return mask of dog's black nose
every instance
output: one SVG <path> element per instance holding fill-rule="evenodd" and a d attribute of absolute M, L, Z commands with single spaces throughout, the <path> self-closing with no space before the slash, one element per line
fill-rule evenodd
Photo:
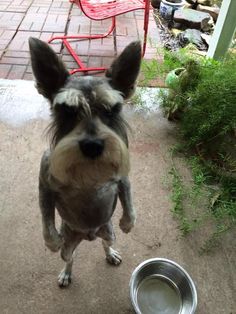
<path fill-rule="evenodd" d="M 104 149 L 104 140 L 102 139 L 84 139 L 80 141 L 79 140 L 79 145 L 82 152 L 86 157 L 94 159 L 100 156 L 102 153 Z"/>

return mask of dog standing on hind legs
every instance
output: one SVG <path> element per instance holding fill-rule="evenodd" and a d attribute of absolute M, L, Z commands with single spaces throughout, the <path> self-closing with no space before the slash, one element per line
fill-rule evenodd
<path fill-rule="evenodd" d="M 93 240 L 100 236 L 105 252 L 107 261 L 112 264 L 119 265 L 121 261 L 121 255 L 111 247 L 115 239 L 111 219 L 119 197 L 123 210 L 123 214 L 120 223 L 120 227 L 124 233 L 130 232 L 135 222 L 135 211 L 132 204 L 130 185 L 128 175 L 130 166 L 129 161 L 127 130 L 127 124 L 122 116 L 122 107 L 125 99 L 133 93 L 141 62 L 141 47 L 140 42 L 134 42 L 127 46 L 121 54 L 113 63 L 103 78 L 87 76 L 81 77 L 70 76 L 64 65 L 51 48 L 45 43 L 35 38 L 30 38 L 29 42 L 32 68 L 36 81 L 36 86 L 39 93 L 49 100 L 52 116 L 52 121 L 49 128 L 50 140 L 50 147 L 42 156 L 39 178 L 39 200 L 42 217 L 43 235 L 47 247 L 54 252 L 61 250 L 61 257 L 66 263 L 58 278 L 58 286 L 68 286 L 71 281 L 71 276 L 73 260 L 73 253 L 79 243 L 83 240 Z M 55 208 L 62 219 L 61 229 L 59 234 L 55 226 Z"/>

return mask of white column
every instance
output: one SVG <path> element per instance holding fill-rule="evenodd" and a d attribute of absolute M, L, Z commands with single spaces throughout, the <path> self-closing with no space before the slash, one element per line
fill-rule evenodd
<path fill-rule="evenodd" d="M 207 54 L 207 56 L 215 59 L 219 59 L 223 57 L 227 51 L 232 40 L 236 29 L 236 0 L 223 0 L 218 18 L 216 24 L 214 32 L 210 42 L 209 48 Z"/>

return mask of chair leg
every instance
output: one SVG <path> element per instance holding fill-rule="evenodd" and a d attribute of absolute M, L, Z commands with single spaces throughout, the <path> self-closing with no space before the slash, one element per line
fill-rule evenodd
<path fill-rule="evenodd" d="M 107 69 L 104 67 L 86 67 L 79 56 L 75 53 L 74 49 L 73 49 L 68 41 L 69 40 L 82 40 L 89 39 L 87 40 L 94 39 L 101 39 L 107 37 L 113 32 L 115 31 L 115 17 L 112 17 L 112 23 L 109 29 L 106 33 L 102 34 L 90 35 L 72 35 L 66 36 L 68 35 L 62 36 L 56 36 L 51 38 L 48 42 L 49 43 L 50 43 L 55 40 L 62 40 L 63 43 L 69 52 L 70 54 L 78 65 L 79 68 L 71 70 L 69 74 L 73 74 L 79 72 L 97 71 L 102 72 L 100 71 L 104 71 Z"/>
<path fill-rule="evenodd" d="M 116 27 L 116 23 L 115 25 L 113 32 L 113 41 L 115 53 L 115 56 L 117 56 L 117 38 Z M 114 21 L 115 24 L 116 22 L 116 18 Z"/>
<path fill-rule="evenodd" d="M 148 26 L 149 22 L 150 6 L 150 0 L 146 0 L 146 6 L 144 14 L 144 38 L 143 47 L 142 56 L 144 57 L 146 50 L 147 40 Z"/>
<path fill-rule="evenodd" d="M 148 28 L 147 26 L 144 30 L 144 37 L 143 46 L 142 57 L 144 57 L 146 50 L 147 40 L 147 36 Z"/>

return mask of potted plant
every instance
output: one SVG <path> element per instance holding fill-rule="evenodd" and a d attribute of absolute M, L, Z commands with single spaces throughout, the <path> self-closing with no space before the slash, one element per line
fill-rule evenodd
<path fill-rule="evenodd" d="M 185 0 L 161 0 L 160 7 L 160 13 L 163 18 L 167 20 L 171 20 L 173 16 L 174 12 L 175 11 L 183 8 L 185 4 Z"/>

